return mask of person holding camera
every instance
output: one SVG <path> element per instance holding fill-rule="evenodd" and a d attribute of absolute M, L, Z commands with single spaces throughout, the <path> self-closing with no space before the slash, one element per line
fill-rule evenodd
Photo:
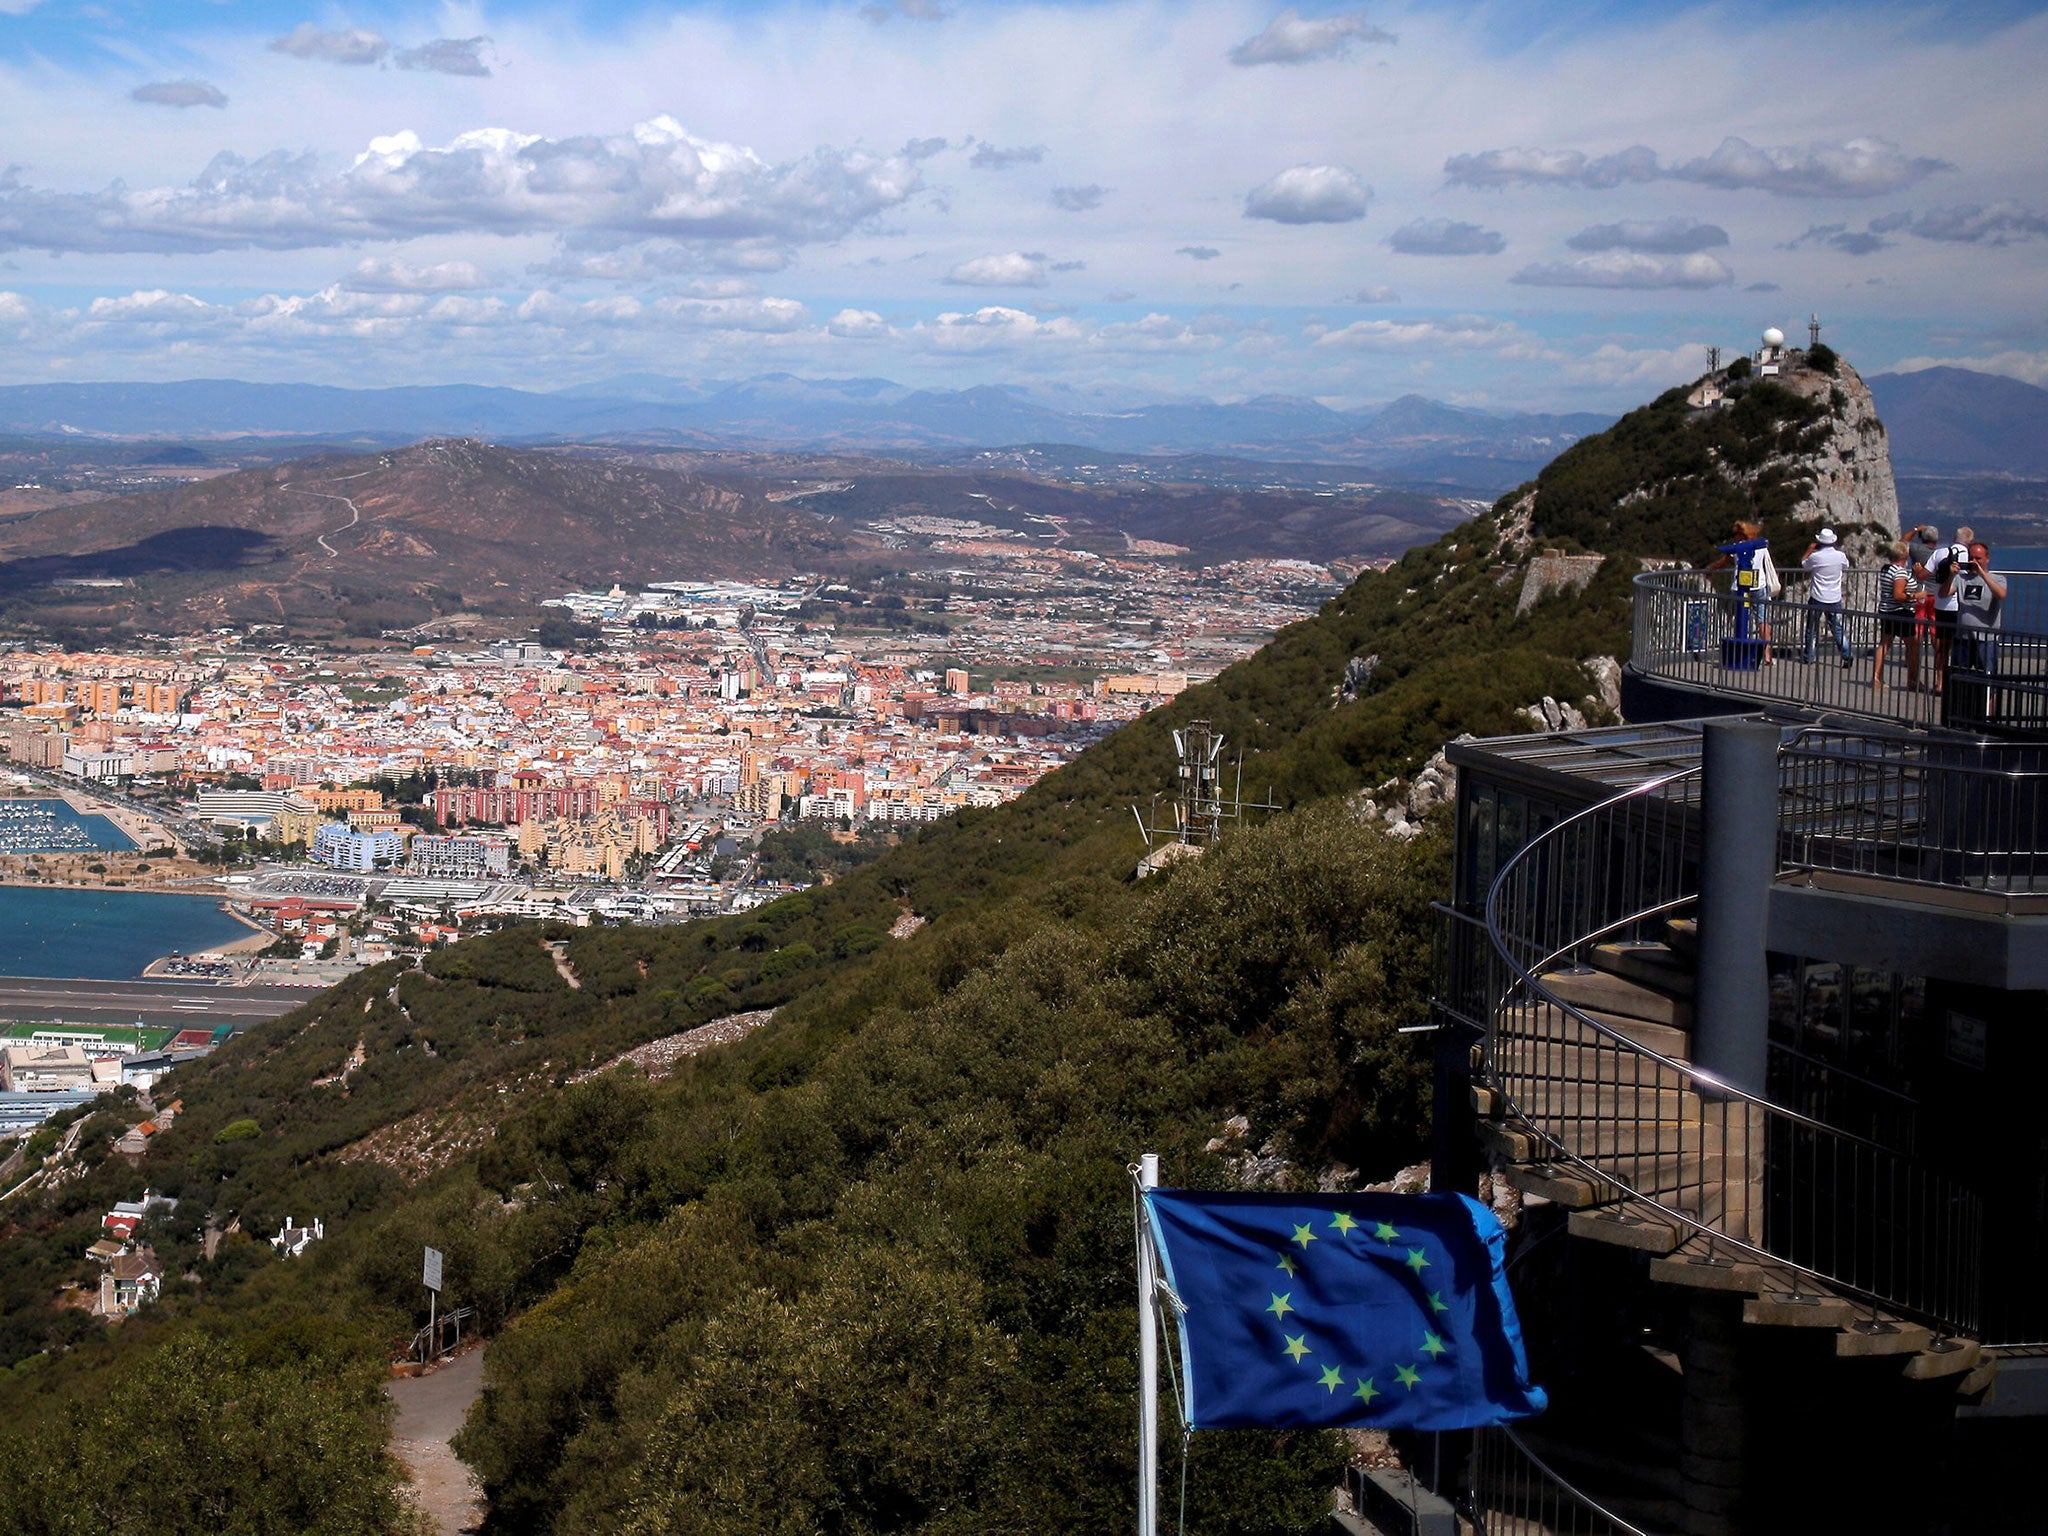
<path fill-rule="evenodd" d="M 1952 567 L 1943 591 L 1953 599 L 1957 616 L 1950 675 L 1955 685 L 1948 690 L 1947 713 L 1952 722 L 1965 726 L 1987 722 L 1992 716 L 1992 696 L 1987 680 L 1996 672 L 1998 631 L 2009 586 L 1990 567 L 1988 546 L 1980 540 L 1968 544 L 1961 562 L 1947 562 Z"/>

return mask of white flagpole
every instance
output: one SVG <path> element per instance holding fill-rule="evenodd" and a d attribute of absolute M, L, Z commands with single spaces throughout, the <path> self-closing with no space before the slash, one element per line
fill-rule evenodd
<path fill-rule="evenodd" d="M 1157 1536 L 1158 1361 L 1155 1307 L 1156 1263 L 1148 1224 L 1141 1199 L 1136 1237 L 1137 1241 L 1140 1334 L 1140 1407 L 1138 1536 Z M 1157 1153 L 1143 1153 L 1139 1164 L 1139 1184 L 1144 1190 L 1158 1187 L 1159 1161 Z"/>

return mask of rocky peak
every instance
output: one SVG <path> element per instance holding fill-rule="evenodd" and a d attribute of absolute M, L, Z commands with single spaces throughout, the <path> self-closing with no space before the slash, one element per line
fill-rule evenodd
<path fill-rule="evenodd" d="M 1847 529 L 1864 525 L 1880 525 L 1892 539 L 1900 534 L 1899 506 L 1885 427 L 1879 419 L 1870 390 L 1852 367 L 1838 359 L 1832 375 L 1808 368 L 1794 368 L 1783 379 L 1780 386 L 1827 409 L 1828 433 L 1817 447 L 1797 455 L 1800 469 L 1811 479 L 1807 491 L 1791 514 L 1800 522 Z"/>

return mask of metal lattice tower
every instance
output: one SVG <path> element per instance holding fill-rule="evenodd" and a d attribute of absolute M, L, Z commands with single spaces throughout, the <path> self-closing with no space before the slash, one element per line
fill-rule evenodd
<path fill-rule="evenodd" d="M 1721 348 L 1717 345 L 1708 345 L 1706 349 L 1708 354 L 1710 374 L 1718 373 L 1720 366 Z"/>
<path fill-rule="evenodd" d="M 1809 350 L 1819 347 L 1821 326 L 1817 312 L 1811 314 L 1809 324 Z"/>
<path fill-rule="evenodd" d="M 1149 846 L 1156 838 L 1194 845 L 1204 845 L 1217 840 L 1228 823 L 1242 822 L 1247 812 L 1271 813 L 1281 809 L 1270 797 L 1251 803 L 1242 797 L 1242 757 L 1235 762 L 1233 784 L 1227 794 L 1222 782 L 1223 754 L 1227 739 L 1205 719 L 1197 719 L 1172 732 L 1176 759 L 1171 825 L 1161 824 L 1158 816 L 1160 795 L 1154 797 L 1152 822 L 1135 806 L 1131 807 Z"/>

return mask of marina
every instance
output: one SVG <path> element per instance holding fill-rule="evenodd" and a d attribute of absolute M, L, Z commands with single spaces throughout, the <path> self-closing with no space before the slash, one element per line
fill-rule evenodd
<path fill-rule="evenodd" d="M 57 854 L 132 851 L 138 846 L 105 815 L 81 813 L 62 798 L 40 796 L 0 799 L 0 855 Z"/>

